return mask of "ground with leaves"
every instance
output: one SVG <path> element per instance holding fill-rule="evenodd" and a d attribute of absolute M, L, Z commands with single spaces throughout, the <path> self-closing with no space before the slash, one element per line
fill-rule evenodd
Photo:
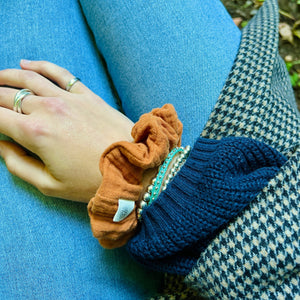
<path fill-rule="evenodd" d="M 278 0 L 280 9 L 280 39 L 279 50 L 281 55 L 285 61 L 290 74 L 291 81 L 294 88 L 297 104 L 300 111 L 300 0 Z M 240 28 L 244 27 L 247 23 L 256 13 L 259 8 L 263 3 L 264 0 L 221 0 L 236 23 Z"/>

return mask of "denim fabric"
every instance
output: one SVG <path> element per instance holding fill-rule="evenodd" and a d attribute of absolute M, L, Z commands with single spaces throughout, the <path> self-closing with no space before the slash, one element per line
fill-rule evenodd
<path fill-rule="evenodd" d="M 215 102 L 233 62 L 240 40 L 240 34 L 219 2 L 214 0 L 205 5 L 202 1 L 176 1 L 171 5 L 166 1 L 126 1 L 82 1 L 84 15 L 78 2 L 73 0 L 40 1 L 28 0 L 11 0 L 1 2 L 0 19 L 0 69 L 17 67 L 20 58 L 48 60 L 68 69 L 113 107 L 118 108 L 114 85 L 122 101 L 123 109 L 134 121 L 141 114 L 167 102 L 174 104 L 185 127 L 184 142 L 191 144 L 202 128 Z M 124 249 L 104 251 L 92 236 L 85 204 L 44 197 L 34 188 L 7 172 L 4 162 L 0 160 L 0 299 L 143 299 L 157 289 L 161 276 L 146 270 L 134 263 Z M 91 34 L 85 22 L 85 17 L 94 33 Z M 105 60 L 105 64 L 98 50 L 99 49 Z M 106 69 L 107 62 L 109 77 Z"/>
<path fill-rule="evenodd" d="M 0 37 L 1 45 L 0 68 L 19 68 L 19 59 L 48 60 L 66 68 L 72 73 L 81 79 L 81 81 L 113 107 L 117 108 L 116 104 L 116 100 L 111 90 L 110 83 L 107 79 L 107 75 L 90 31 L 85 21 L 79 4 L 73 0 L 65 0 L 67 1 L 58 0 L 54 1 L 42 0 L 37 1 L 29 0 L 20 1 L 14 0 L 8 1 L 1 1 L 0 18 Z"/>
<path fill-rule="evenodd" d="M 183 144 L 192 144 L 200 134 L 217 100 L 235 58 L 239 45 L 241 33 L 235 25 L 219 0 L 202 1 L 198 0 L 183 0 L 169 1 L 145 0 L 126 1 L 112 0 L 108 1 L 90 0 L 80 0 L 88 22 L 95 36 L 96 42 L 107 63 L 108 69 L 121 99 L 125 113 L 134 121 L 142 114 L 165 103 L 173 103 L 184 126 L 183 133 Z"/>
<path fill-rule="evenodd" d="M 112 251 L 103 250 L 91 233 L 86 205 L 43 196 L 35 189 L 7 172 L 4 162 L 0 158 L 0 299 L 109 299 L 142 299 L 157 289 L 161 277 L 140 267 L 132 260 L 124 249 Z M 103 66 L 78 4 L 74 1 L 10 1 L 1 2 L 0 17 L 0 43 L 1 47 L 0 68 L 17 67 L 21 58 L 49 60 L 67 68 L 77 76 L 110 104 L 116 107 L 114 97 Z"/>

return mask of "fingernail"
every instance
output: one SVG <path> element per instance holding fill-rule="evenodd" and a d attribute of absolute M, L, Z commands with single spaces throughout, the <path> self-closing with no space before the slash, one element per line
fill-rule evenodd
<path fill-rule="evenodd" d="M 21 64 L 26 65 L 30 64 L 32 62 L 29 60 L 25 59 L 21 59 Z"/>

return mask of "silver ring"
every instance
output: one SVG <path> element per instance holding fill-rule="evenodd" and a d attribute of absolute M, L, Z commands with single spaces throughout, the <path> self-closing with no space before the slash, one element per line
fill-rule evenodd
<path fill-rule="evenodd" d="M 76 77 L 73 77 L 67 84 L 65 89 L 67 90 L 65 91 L 70 91 L 73 85 L 78 81 L 80 81 L 80 79 Z"/>
<path fill-rule="evenodd" d="M 22 114 L 22 102 L 26 96 L 30 95 L 34 95 L 33 94 L 29 89 L 23 89 L 19 91 L 15 94 L 14 101 L 13 109 L 14 111 Z"/>

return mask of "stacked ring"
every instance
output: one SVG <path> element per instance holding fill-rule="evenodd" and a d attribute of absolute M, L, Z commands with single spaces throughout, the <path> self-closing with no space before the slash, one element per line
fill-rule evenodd
<path fill-rule="evenodd" d="M 15 94 L 14 101 L 13 109 L 14 111 L 19 113 L 22 114 L 22 102 L 26 96 L 30 95 L 34 95 L 33 94 L 29 89 L 23 89 L 19 91 Z"/>

